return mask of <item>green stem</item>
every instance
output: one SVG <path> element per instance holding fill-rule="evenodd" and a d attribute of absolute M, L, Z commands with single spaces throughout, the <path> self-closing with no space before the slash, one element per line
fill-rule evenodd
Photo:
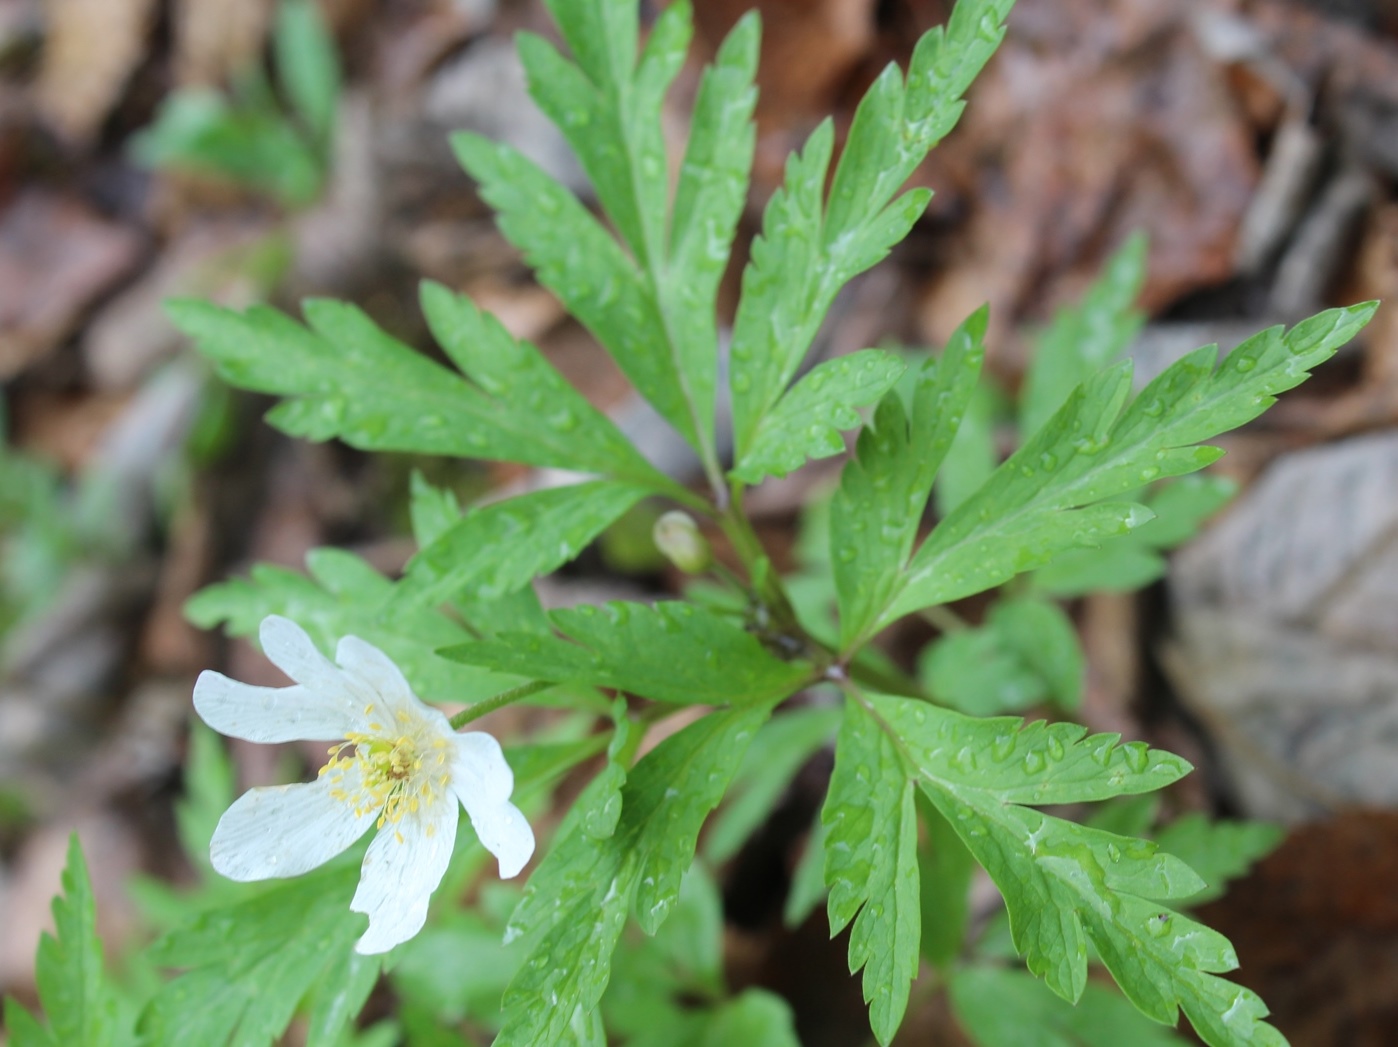
<path fill-rule="evenodd" d="M 502 692 L 492 697 L 473 704 L 449 719 L 452 730 L 458 730 L 465 725 L 480 717 L 557 685 L 554 681 L 540 681 L 536 680 Z"/>

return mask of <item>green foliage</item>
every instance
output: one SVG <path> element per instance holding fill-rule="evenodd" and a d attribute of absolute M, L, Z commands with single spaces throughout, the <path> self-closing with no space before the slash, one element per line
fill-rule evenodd
<path fill-rule="evenodd" d="M 1182 859 L 1196 871 L 1207 886 L 1188 898 L 1184 904 L 1196 905 L 1222 897 L 1225 882 L 1245 875 L 1252 865 L 1274 850 L 1285 836 L 1281 827 L 1269 823 L 1253 821 L 1211 821 L 1202 814 L 1195 813 L 1179 818 L 1156 835 L 1155 839 L 1161 849 Z"/>
<path fill-rule="evenodd" d="M 827 829 L 825 844 L 825 877 L 830 890 L 827 906 L 832 937 L 854 920 L 849 949 L 851 974 L 863 967 L 863 994 L 870 1007 L 871 1026 L 881 1045 L 889 1044 L 906 1010 L 910 984 L 917 972 L 921 924 L 914 783 L 904 771 L 893 740 L 860 705 L 850 702 L 846 707 L 836 751 L 836 763 L 822 817 Z"/>
<path fill-rule="evenodd" d="M 918 804 L 920 818 L 926 830 L 926 842 L 919 849 L 921 924 L 920 946 L 924 958 L 944 970 L 960 955 L 964 944 L 969 916 L 969 890 L 976 862 L 946 819 L 920 793 Z"/>
<path fill-rule="evenodd" d="M 552 612 L 551 621 L 566 638 L 521 634 L 504 634 L 491 641 L 466 643 L 440 651 L 444 657 L 484 668 L 558 682 L 577 682 L 635 693 L 658 701 L 706 704 L 754 704 L 786 697 L 812 676 L 808 664 L 782 661 L 768 652 L 754 636 L 718 615 L 686 603 L 672 602 L 652 606 L 615 602 L 601 608 L 586 606 Z"/>
<path fill-rule="evenodd" d="M 397 588 L 396 606 L 436 605 L 456 595 L 487 601 L 508 595 L 571 560 L 602 531 L 647 494 L 644 488 L 604 480 L 571 487 L 546 489 L 473 509 L 420 549 L 407 566 L 402 583 Z"/>
<path fill-rule="evenodd" d="M 312 1028 L 321 1044 L 328 1043 L 359 1010 L 377 978 L 380 960 L 353 953 L 350 946 L 364 931 L 364 918 L 348 909 L 357 869 L 343 862 L 300 878 L 278 882 L 252 897 L 200 915 L 188 926 L 175 930 L 152 946 L 148 957 L 159 966 L 186 969 L 158 992 L 142 1019 L 142 1033 L 155 1043 L 270 1045 L 280 1037 L 303 1000 L 311 996 Z"/>
<path fill-rule="evenodd" d="M 919 676 L 932 696 L 964 712 L 984 715 L 1023 710 L 1048 698 L 1065 711 L 1076 709 L 1081 702 L 1084 670 L 1083 655 L 1072 622 L 1056 604 L 1030 597 L 998 601 L 991 609 L 983 626 L 950 632 L 925 648 L 919 662 Z"/>
<path fill-rule="evenodd" d="M 691 862 L 702 819 L 718 804 L 752 737 L 770 710 L 765 705 L 711 714 L 666 739 L 637 763 L 622 790 L 622 813 L 615 834 L 601 839 L 578 828 L 588 805 L 598 797 L 583 794 L 545 860 L 531 877 L 525 896 L 510 922 L 509 937 L 528 936 L 529 956 L 504 995 L 505 1020 L 496 1047 L 555 1042 L 576 1016 L 592 1014 L 608 982 L 611 955 L 630 909 L 647 932 L 654 933 L 678 899 L 682 875 Z M 683 790 L 672 785 L 680 780 L 688 783 Z"/>
<path fill-rule="evenodd" d="M 315 3 L 310 0 L 281 0 L 273 38 L 277 77 L 286 101 L 279 99 L 259 70 L 246 70 L 239 79 L 231 99 L 209 89 L 180 89 L 165 99 L 154 123 L 131 141 L 131 153 L 142 165 L 214 175 L 267 194 L 292 207 L 304 206 L 315 201 L 326 181 L 341 89 L 341 74 L 335 45 Z"/>
<path fill-rule="evenodd" d="M 90 878 L 76 834 L 70 838 L 67 862 L 61 881 L 63 894 L 52 905 L 56 934 L 42 934 L 36 962 L 36 978 L 39 997 L 49 1022 L 46 1028 L 13 999 L 4 1000 L 4 1019 L 14 1047 L 67 1047 L 80 1044 L 102 1044 L 117 1047 L 137 1043 L 116 989 L 104 971 L 102 948 L 96 929 L 96 914 Z"/>
<path fill-rule="evenodd" d="M 957 970 L 950 980 L 950 996 L 956 1018 L 978 1047 L 1144 1047 L 1183 1047 L 1185 1041 L 1151 1022 L 1119 994 L 1091 980 L 1074 1007 L 1053 994 L 1042 983 L 1023 972 L 980 965 Z"/>
<path fill-rule="evenodd" d="M 869 710 L 899 739 L 921 787 L 1004 894 L 1016 948 L 1056 994 L 1075 1003 L 1085 990 L 1089 941 L 1132 1003 L 1153 1020 L 1173 1026 L 1182 1007 L 1203 1039 L 1212 1046 L 1284 1043 L 1277 1031 L 1262 1021 L 1267 1009 L 1253 992 L 1214 976 L 1238 966 L 1228 940 L 1160 903 L 1192 896 L 1205 885 L 1189 867 L 1157 846 L 1048 816 L 1025 805 L 1081 802 L 1158 789 L 1189 770 L 1183 760 L 1136 743 L 1118 747 L 1116 735 L 1084 736 L 1084 727 L 1068 724 L 1019 723 L 1010 719 L 976 720 L 904 699 L 872 696 Z"/>
<path fill-rule="evenodd" d="M 887 67 L 860 104 L 833 181 L 827 208 L 821 205 L 833 140 L 832 125 L 823 122 L 811 135 L 801 153 L 788 163 L 785 181 L 767 204 L 761 236 L 753 242 L 733 332 L 731 378 L 737 460 L 745 460 L 764 417 L 777 403 L 796 372 L 835 294 L 849 279 L 878 262 L 905 235 L 925 207 L 930 194 L 916 189 L 892 200 L 927 152 L 951 130 L 963 109 L 962 95 L 998 45 L 1012 0 L 960 0 L 947 27 L 927 33 L 918 43 L 905 81 L 896 66 Z"/>
<path fill-rule="evenodd" d="M 982 488 L 941 522 L 914 555 L 893 599 L 877 620 L 883 625 L 910 611 L 959 598 L 997 585 L 1022 572 L 1040 567 L 1070 548 L 1097 544 L 1140 526 L 1152 517 L 1149 510 L 1139 504 L 1104 501 L 1157 479 L 1197 471 L 1218 458 L 1219 450 L 1198 443 L 1250 421 L 1353 336 L 1373 314 L 1375 302 L 1326 311 L 1287 330 L 1276 326 L 1245 341 L 1215 370 L 1216 347 L 1208 346 L 1186 355 L 1151 382 L 1128 404 L 1130 365 L 1116 365 L 1080 386 L 1051 420 L 995 471 Z"/>
<path fill-rule="evenodd" d="M 778 714 L 761 729 L 749 747 L 747 756 L 734 781 L 730 799 L 718 816 L 705 841 L 705 858 L 719 864 L 733 856 L 754 831 L 767 820 L 796 775 L 817 751 L 831 740 L 840 721 L 839 709 L 832 707 L 813 706 Z"/>
<path fill-rule="evenodd" d="M 1069 398 L 1074 389 L 1114 362 L 1123 353 L 1141 327 L 1144 316 L 1133 308 L 1146 272 L 1147 239 L 1138 232 L 1121 247 L 1080 302 L 1059 311 L 1048 328 L 1037 339 L 1022 389 L 1019 416 L 1020 430 L 1026 437 L 1038 432 Z"/>
<path fill-rule="evenodd" d="M 232 635 L 254 637 L 263 618 L 274 613 L 297 621 L 329 653 L 342 636 L 355 635 L 381 648 L 398 664 L 417 694 L 425 700 L 478 701 L 520 682 L 515 678 L 471 667 L 440 657 L 435 650 L 468 641 L 472 635 L 458 622 L 435 610 L 421 606 L 396 609 L 392 616 L 383 613 L 393 602 L 397 587 L 363 560 L 346 551 L 326 548 L 312 551 L 307 558 L 310 577 L 269 563 L 254 566 L 249 577 L 217 584 L 201 591 L 186 604 L 186 615 L 194 624 L 207 629 L 224 622 Z"/>
<path fill-rule="evenodd" d="M 758 426 L 751 445 L 731 474 L 745 483 L 758 483 L 766 475 L 784 476 L 804 464 L 807 458 L 817 458 L 842 453 L 846 447 L 839 431 L 856 428 L 861 420 L 853 408 L 875 402 L 891 388 L 906 368 L 892 353 L 869 349 L 820 364 L 793 386 Z"/>
<path fill-rule="evenodd" d="M 856 455 L 846 466 L 831 507 L 830 546 L 841 619 L 841 649 L 849 650 L 861 643 L 901 581 L 937 471 L 950 448 L 977 381 L 984 354 L 982 342 L 989 314 L 983 309 L 969 316 L 949 341 L 940 360 L 926 362 L 913 388 L 911 414 L 895 392 L 883 398 L 872 424 L 859 437 Z"/>

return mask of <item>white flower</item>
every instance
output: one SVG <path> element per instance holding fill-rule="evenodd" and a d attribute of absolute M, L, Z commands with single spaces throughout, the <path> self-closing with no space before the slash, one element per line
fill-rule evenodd
<path fill-rule="evenodd" d="M 359 953 L 381 953 L 416 935 L 425 922 L 429 898 L 445 874 L 453 846 L 461 801 L 482 844 L 498 858 L 502 878 L 516 876 L 533 854 L 534 836 L 524 816 L 509 800 L 514 778 L 497 741 L 487 733 L 454 733 L 445 714 L 420 702 L 395 664 L 379 649 L 351 635 L 341 639 L 332 665 L 297 624 L 283 617 L 269 616 L 261 623 L 260 638 L 265 655 L 297 683 L 294 687 L 272 688 L 247 685 L 207 670 L 194 685 L 194 706 L 205 722 L 221 733 L 259 743 L 340 739 L 315 782 L 249 790 L 222 815 L 211 842 L 213 868 L 231 880 L 250 881 L 304 874 L 343 852 L 373 824 L 380 830 L 366 852 L 351 909 L 368 914 L 370 925 L 355 947 Z"/>

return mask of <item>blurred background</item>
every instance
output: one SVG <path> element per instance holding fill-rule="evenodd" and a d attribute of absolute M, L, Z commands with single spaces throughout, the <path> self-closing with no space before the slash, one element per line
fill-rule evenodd
<path fill-rule="evenodd" d="M 161 300 L 187 294 L 235 305 L 326 295 L 353 299 L 401 339 L 428 347 L 414 295 L 424 276 L 463 290 L 544 351 L 679 477 L 692 469 L 589 337 L 529 275 L 450 156 L 446 133 L 464 127 L 510 141 L 586 197 L 581 171 L 527 96 L 511 44 L 515 29 L 551 32 L 541 0 L 324 0 L 317 9 L 256 0 L 0 0 L 0 990 L 32 999 L 34 949 L 74 830 L 92 866 L 103 935 L 115 955 L 148 933 L 128 885 L 145 875 L 179 882 L 192 874 L 175 838 L 195 674 L 213 666 L 249 682 L 277 682 L 258 654 L 187 621 L 183 606 L 199 588 L 264 561 L 300 570 L 311 547 L 344 545 L 390 574 L 411 554 L 406 505 L 412 468 L 468 497 L 549 482 L 518 466 L 377 456 L 286 439 L 260 421 L 269 402 L 221 386 L 164 319 Z M 909 240 L 840 296 L 816 348 L 825 357 L 880 343 L 934 348 L 981 302 L 991 302 L 990 367 L 1008 390 L 1021 380 L 1033 330 L 1081 291 L 1133 230 L 1150 235 L 1145 327 L 1131 351 L 1143 376 L 1208 341 L 1229 347 L 1262 327 L 1398 290 L 1398 4 L 1390 0 L 1019 0 L 1004 46 L 973 89 L 963 122 L 915 176 L 937 193 Z M 1398 544 L 1398 310 L 1386 304 L 1362 336 L 1258 422 L 1228 437 L 1220 471 L 1240 483 L 1240 495 L 1141 593 L 1094 593 L 1071 607 L 1089 657 L 1086 722 L 1181 752 L 1200 769 L 1183 784 L 1179 807 L 1275 820 L 1290 827 L 1284 844 L 1203 915 L 1238 945 L 1242 981 L 1261 992 L 1294 1044 L 1392 1044 L 1398 1022 Z M 788 154 L 828 112 L 843 131 L 865 86 L 950 12 L 944 0 L 765 0 L 757 165 L 741 243 L 754 232 Z M 772 821 L 729 866 L 727 951 L 735 980 L 771 985 L 791 998 L 806 1043 L 857 1044 L 868 1034 L 858 988 L 820 913 L 793 932 L 780 919 L 788 877 L 829 765 L 811 764 Z M 649 542 L 649 519 L 626 518 L 562 576 L 539 584 L 546 604 L 652 597 L 679 589 Z M 833 458 L 756 491 L 749 501 L 765 540 L 791 566 L 801 506 L 839 472 Z M 695 0 L 701 61 L 751 0 Z M 233 745 L 238 782 L 266 782 L 279 772 L 275 750 Z M 900 1043 L 963 1043 L 932 1007 L 912 1015 Z M 670 132 L 681 142 L 698 62 L 676 89 Z M 731 311 L 744 247 L 722 293 Z"/>

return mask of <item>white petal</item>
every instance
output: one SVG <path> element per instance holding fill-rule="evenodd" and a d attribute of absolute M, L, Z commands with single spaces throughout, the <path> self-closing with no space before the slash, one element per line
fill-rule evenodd
<path fill-rule="evenodd" d="M 357 697 L 350 694 L 343 675 L 316 647 L 308 635 L 299 625 L 287 618 L 270 614 L 261 622 L 259 637 L 265 655 L 294 681 L 309 689 L 327 694 L 338 694 L 353 702 Z"/>
<path fill-rule="evenodd" d="M 235 801 L 220 819 L 209 848 L 214 869 L 237 882 L 297 876 L 317 867 L 345 850 L 374 823 L 375 814 L 355 815 L 352 804 L 329 795 L 334 788 L 345 788 L 352 792 L 358 781 L 358 770 L 350 766 L 342 779 L 330 774 L 310 783 L 252 789 Z"/>
<path fill-rule="evenodd" d="M 458 819 L 457 806 L 450 796 L 443 795 L 417 812 L 408 814 L 396 825 L 390 824 L 381 829 L 367 851 L 361 871 L 361 881 L 349 908 L 369 915 L 370 926 L 354 947 L 361 954 L 383 953 L 417 934 L 425 922 L 430 898 L 442 879 L 451 857 Z"/>
<path fill-rule="evenodd" d="M 198 677 L 193 694 L 194 706 L 204 722 L 220 733 L 258 743 L 272 743 L 303 740 L 331 741 L 344 738 L 349 731 L 361 729 L 362 715 L 343 695 L 309 690 L 299 685 L 282 688 L 259 687 L 242 683 L 207 669 Z"/>
<path fill-rule="evenodd" d="M 393 716 L 401 711 L 420 717 L 428 707 L 417 698 L 406 679 L 393 661 L 378 648 L 357 637 L 347 636 L 339 641 L 335 659 L 356 686 L 378 707 L 375 714 Z"/>
<path fill-rule="evenodd" d="M 496 739 L 483 731 L 452 735 L 455 751 L 452 764 L 451 784 L 464 806 L 470 811 L 474 802 L 489 807 L 509 799 L 513 789 L 513 774 Z"/>
<path fill-rule="evenodd" d="M 473 804 L 467 807 L 473 829 L 481 842 L 498 860 L 501 879 L 509 879 L 517 875 L 528 862 L 534 852 L 535 842 L 531 827 L 520 810 L 511 803 L 502 802 L 493 805 Z"/>
<path fill-rule="evenodd" d="M 521 812 L 508 801 L 513 789 L 513 774 L 495 737 L 481 732 L 454 735 L 455 750 L 450 786 L 467 811 L 474 829 L 483 846 L 498 858 L 501 878 L 511 878 L 521 870 L 531 857 L 535 846 L 532 830 Z"/>

